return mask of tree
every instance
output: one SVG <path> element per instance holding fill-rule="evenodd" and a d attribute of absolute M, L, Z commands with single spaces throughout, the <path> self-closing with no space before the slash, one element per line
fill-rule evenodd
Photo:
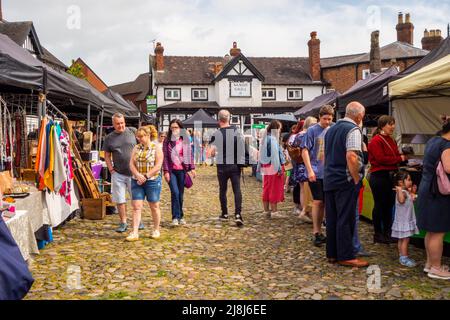
<path fill-rule="evenodd" d="M 81 64 L 77 63 L 73 60 L 72 59 L 72 64 L 68 71 L 66 72 L 78 78 L 86 80 L 87 77 L 86 76 L 83 71 L 83 68 Z"/>

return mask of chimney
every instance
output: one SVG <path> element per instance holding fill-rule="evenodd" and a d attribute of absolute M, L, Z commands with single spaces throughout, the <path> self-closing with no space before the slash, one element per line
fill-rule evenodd
<path fill-rule="evenodd" d="M 442 35 L 441 30 L 437 29 L 438 30 L 433 30 L 427 31 L 429 30 L 425 29 L 424 34 L 424 36 L 421 41 L 422 45 L 422 49 L 431 51 L 432 50 L 439 46 L 444 39 L 443 39 Z"/>
<path fill-rule="evenodd" d="M 317 37 L 317 33 L 318 32 L 314 31 L 310 34 L 311 38 L 308 42 L 309 51 L 309 55 L 310 73 L 313 80 L 314 81 L 321 81 L 321 76 L 320 55 L 320 41 Z"/>
<path fill-rule="evenodd" d="M 215 75 L 218 75 L 223 69 L 223 63 L 221 62 L 216 62 L 214 66 L 214 71 Z"/>
<path fill-rule="evenodd" d="M 230 54 L 233 58 L 234 57 L 238 56 L 241 52 L 242 51 L 238 48 L 237 47 L 237 42 L 233 42 L 233 46 L 230 50 Z"/>
<path fill-rule="evenodd" d="M 403 23 L 403 14 L 399 11 L 398 18 L 398 23 L 396 27 L 397 33 L 397 41 L 408 43 L 411 45 L 413 45 L 414 26 L 411 22 L 410 14 L 408 12 L 405 16 L 405 20 Z"/>
<path fill-rule="evenodd" d="M 157 42 L 154 52 L 155 54 L 155 70 L 158 72 L 163 72 L 164 70 L 164 48 L 161 44 L 160 42 Z"/>
<path fill-rule="evenodd" d="M 375 31 L 371 33 L 371 41 L 370 62 L 370 73 L 376 73 L 381 72 L 381 58 L 380 54 L 379 35 L 379 31 Z"/>

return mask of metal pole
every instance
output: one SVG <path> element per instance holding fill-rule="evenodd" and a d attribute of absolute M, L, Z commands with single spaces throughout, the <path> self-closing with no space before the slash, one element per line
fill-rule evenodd
<path fill-rule="evenodd" d="M 95 148 L 98 152 L 99 151 L 99 147 L 98 149 L 99 143 L 99 129 L 100 131 L 99 124 L 99 119 L 100 115 L 97 115 L 96 122 L 96 135 L 97 139 L 96 137 Z"/>
<path fill-rule="evenodd" d="M 90 118 L 91 106 L 92 105 L 88 104 L 88 108 L 87 119 L 87 131 L 90 131 Z"/>
<path fill-rule="evenodd" d="M 100 132 L 98 138 L 97 136 L 97 140 L 99 140 L 99 152 L 102 148 L 102 141 L 103 127 L 104 110 L 102 109 L 100 120 Z"/>

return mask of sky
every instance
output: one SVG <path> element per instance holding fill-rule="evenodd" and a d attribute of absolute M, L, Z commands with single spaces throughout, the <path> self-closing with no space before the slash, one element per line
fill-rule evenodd
<path fill-rule="evenodd" d="M 245 56 L 286 57 L 308 57 L 307 43 L 312 31 L 317 31 L 321 44 L 321 56 L 325 57 L 366 52 L 370 51 L 370 32 L 380 29 L 380 45 L 385 45 L 396 40 L 397 12 L 410 13 L 414 27 L 414 46 L 420 47 L 424 29 L 441 29 L 445 37 L 447 33 L 447 25 L 450 21 L 450 0 L 413 0 L 387 1 L 261 0 L 47 0 L 2 0 L 4 19 L 8 21 L 33 21 L 41 43 L 65 64 L 70 65 L 72 60 L 80 57 L 109 85 L 131 81 L 149 69 L 148 55 L 153 52 L 154 40 L 161 42 L 165 49 L 165 55 L 225 56 L 235 40 Z"/>

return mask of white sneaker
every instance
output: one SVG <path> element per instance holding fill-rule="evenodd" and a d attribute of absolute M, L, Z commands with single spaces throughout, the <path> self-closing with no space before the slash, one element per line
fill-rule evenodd
<path fill-rule="evenodd" d="M 172 226 L 178 226 L 179 224 L 179 223 L 178 219 L 173 219 L 172 222 Z"/>
<path fill-rule="evenodd" d="M 440 269 L 434 268 L 436 267 L 431 267 L 429 272 L 428 275 L 429 278 L 444 280 L 450 280 L 450 272 L 441 267 Z"/>
<path fill-rule="evenodd" d="M 160 238 L 160 231 L 156 230 L 154 230 L 151 237 L 154 239 L 156 239 Z"/>
<path fill-rule="evenodd" d="M 186 225 L 186 223 L 185 218 L 184 220 L 183 218 L 179 220 L 179 225 Z"/>

